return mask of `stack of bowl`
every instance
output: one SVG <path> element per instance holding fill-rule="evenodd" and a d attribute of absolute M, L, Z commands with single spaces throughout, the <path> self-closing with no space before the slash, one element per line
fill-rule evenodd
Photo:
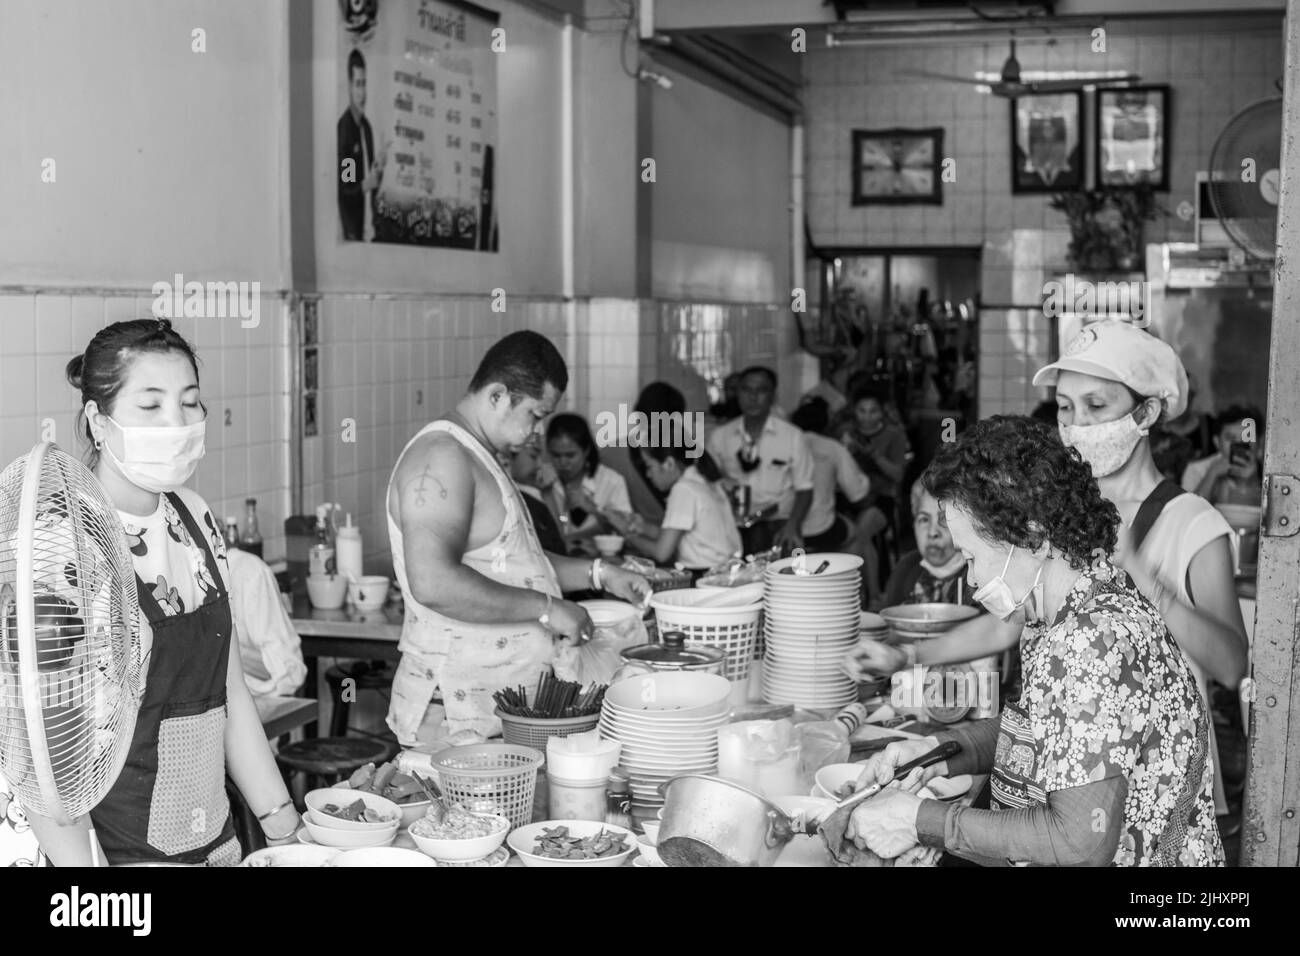
<path fill-rule="evenodd" d="M 862 559 L 856 555 L 830 553 L 806 555 L 769 564 L 765 577 L 766 645 L 762 682 L 764 699 L 771 704 L 788 704 L 811 710 L 839 709 L 856 701 L 858 688 L 842 669 L 842 660 L 858 642 L 861 624 L 860 596 Z"/>
<path fill-rule="evenodd" d="M 718 765 L 718 729 L 730 721 L 730 682 L 718 675 L 684 672 L 657 672 L 635 676 L 612 685 L 607 691 L 599 727 L 602 737 L 621 743 L 621 766 L 631 779 L 633 816 L 651 819 L 664 802 L 658 787 L 680 773 L 715 773 Z"/>
<path fill-rule="evenodd" d="M 402 809 L 395 803 L 377 795 L 345 789 L 328 789 L 309 792 L 305 800 L 307 808 L 304 822 L 309 840 L 300 835 L 300 841 L 338 849 L 350 850 L 388 847 L 393 843 L 402 824 Z M 327 807 L 347 808 L 359 801 L 363 801 L 375 820 L 348 821 L 326 812 Z"/>

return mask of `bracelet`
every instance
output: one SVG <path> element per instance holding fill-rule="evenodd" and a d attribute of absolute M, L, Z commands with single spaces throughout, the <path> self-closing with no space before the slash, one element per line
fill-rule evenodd
<path fill-rule="evenodd" d="M 266 813 L 257 817 L 258 822 L 262 823 L 275 816 L 287 808 L 294 806 L 294 802 L 292 798 Z"/>
<path fill-rule="evenodd" d="M 604 591 L 602 574 L 603 568 L 603 562 L 601 558 L 597 558 L 593 560 L 590 571 L 590 580 L 594 590 L 599 591 Z"/>
<path fill-rule="evenodd" d="M 294 814 L 298 818 L 289 832 L 282 836 L 272 836 L 263 826 L 263 833 L 269 842 L 280 842 L 288 840 L 294 837 L 298 830 L 301 820 L 301 816 Z"/>
<path fill-rule="evenodd" d="M 546 596 L 547 600 L 546 612 L 537 620 L 543 627 L 549 630 L 551 622 L 551 616 L 554 604 L 554 597 L 548 592 Z"/>

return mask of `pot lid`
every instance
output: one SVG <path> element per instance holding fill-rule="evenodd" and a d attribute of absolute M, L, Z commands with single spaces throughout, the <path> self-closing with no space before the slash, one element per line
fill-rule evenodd
<path fill-rule="evenodd" d="M 654 643 L 636 646 L 623 651 L 622 655 L 625 660 L 681 667 L 698 667 L 711 666 L 723 663 L 726 658 L 725 651 L 711 646 L 692 643 L 688 645 L 684 632 L 668 632 L 663 635 L 662 643 Z"/>

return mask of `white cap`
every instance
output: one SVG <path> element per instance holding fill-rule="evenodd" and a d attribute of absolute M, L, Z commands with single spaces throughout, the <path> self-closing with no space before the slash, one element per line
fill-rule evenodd
<path fill-rule="evenodd" d="M 1165 419 L 1176 418 L 1186 410 L 1188 399 L 1188 378 L 1182 362 L 1172 347 L 1145 330 L 1126 322 L 1108 319 L 1092 323 L 1084 327 L 1069 344 L 1061 359 L 1039 370 L 1033 378 L 1033 386 L 1054 385 L 1060 371 L 1072 371 L 1122 383 L 1140 395 L 1161 399 Z"/>

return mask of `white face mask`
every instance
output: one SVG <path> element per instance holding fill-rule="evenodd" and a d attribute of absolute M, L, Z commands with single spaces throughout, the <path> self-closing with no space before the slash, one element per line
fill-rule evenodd
<path fill-rule="evenodd" d="M 192 477 L 205 453 L 206 420 L 188 426 L 124 427 L 111 418 L 105 416 L 123 435 L 123 458 L 119 460 L 106 440 L 102 448 L 126 479 L 142 489 L 154 493 L 174 492 Z"/>
<path fill-rule="evenodd" d="M 1115 421 L 1087 426 L 1060 426 L 1060 436 L 1065 445 L 1076 449 L 1092 469 L 1095 478 L 1107 477 L 1119 471 L 1129 461 L 1142 438 L 1148 434 L 1148 429 L 1138 425 L 1132 414 L 1126 414 Z"/>
<path fill-rule="evenodd" d="M 960 552 L 956 552 L 943 566 L 935 565 L 923 558 L 919 561 L 922 567 L 937 579 L 946 580 L 955 574 L 964 571 L 967 562 Z"/>
<path fill-rule="evenodd" d="M 1024 605 L 1039 587 L 1045 565 L 1040 567 L 1034 582 L 1022 598 L 1017 601 L 1005 580 L 1004 576 L 1015 550 L 1015 545 L 1008 554 L 1004 567 L 999 575 L 979 588 L 973 596 L 974 600 L 980 603 L 993 615 L 999 619 L 1005 621 Z M 1037 602 L 1041 607 L 1041 599 Z"/>

